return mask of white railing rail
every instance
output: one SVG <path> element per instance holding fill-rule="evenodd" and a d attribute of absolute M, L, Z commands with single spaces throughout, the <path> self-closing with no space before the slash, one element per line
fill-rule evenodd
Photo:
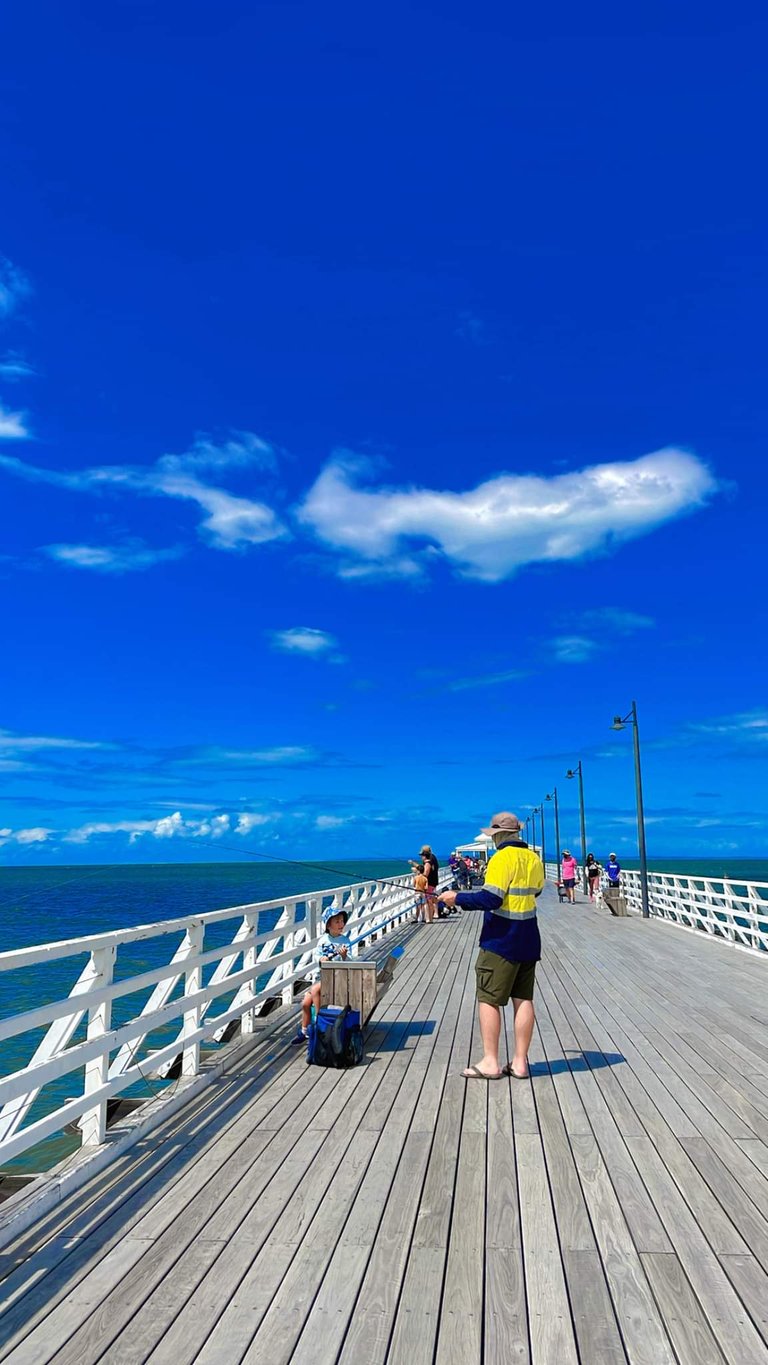
<path fill-rule="evenodd" d="M 741 882 L 730 879 L 657 872 L 649 872 L 648 877 L 649 908 L 651 915 L 735 945 L 768 952 L 768 882 Z M 622 889 L 630 912 L 641 913 L 640 872 L 622 870 Z"/>
<path fill-rule="evenodd" d="M 768 952 L 768 883 L 653 871 L 648 874 L 649 911 L 652 916 L 707 935 L 720 941 L 762 952 Z M 621 889 L 630 913 L 642 914 L 640 871 L 621 869 Z M 559 876 L 557 864 L 547 863 L 547 877 L 555 882 Z M 598 900 L 602 905 L 602 892 L 608 884 L 604 873 L 601 877 Z"/>
<path fill-rule="evenodd" d="M 180 1057 L 183 1077 L 199 1074 L 201 1043 L 221 1040 L 231 1023 L 239 1021 L 243 1034 L 253 1033 L 255 1017 L 276 997 L 286 1006 L 294 999 L 294 983 L 306 978 L 322 927 L 322 913 L 329 907 L 346 909 L 354 956 L 374 936 L 400 924 L 415 908 L 412 877 L 379 879 L 283 899 L 215 911 L 87 937 L 66 940 L 0 953 L 0 974 L 68 959 L 88 958 L 68 995 L 0 1020 L 0 1042 L 48 1026 L 26 1066 L 0 1078 L 0 1166 L 77 1120 L 84 1146 L 104 1142 L 108 1101 L 151 1072 L 166 1076 Z M 126 976 L 115 971 L 128 944 L 171 936 L 174 948 L 168 961 L 160 967 Z M 56 1104 L 50 1112 L 25 1124 L 30 1108 L 46 1086 L 78 1071 L 83 1075 L 80 1095 Z M 115 1028 L 111 1020 L 114 1001 L 148 991 L 144 1004 Z M 238 921 L 233 937 L 225 945 L 205 949 L 206 929 L 229 920 Z M 176 1036 L 138 1059 L 150 1035 L 178 1021 Z M 216 1000 L 235 991 L 231 1003 L 214 1014 Z M 276 922 L 260 930 L 260 923 L 277 915 Z M 206 969 L 215 963 L 207 982 Z"/>

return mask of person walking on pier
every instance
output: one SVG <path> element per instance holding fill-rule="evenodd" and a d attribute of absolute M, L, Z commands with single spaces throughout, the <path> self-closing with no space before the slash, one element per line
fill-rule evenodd
<path fill-rule="evenodd" d="M 575 903 L 575 889 L 577 870 L 577 863 L 575 858 L 569 850 L 563 850 L 561 869 L 561 876 L 563 885 L 566 891 L 568 901 L 571 905 Z"/>
<path fill-rule="evenodd" d="M 495 850 L 487 865 L 485 883 L 478 890 L 440 893 L 442 901 L 465 910 L 483 910 L 484 918 L 476 964 L 476 994 L 483 1055 L 479 1062 L 463 1071 L 465 1079 L 496 1080 L 505 1074 L 520 1080 L 528 1076 L 528 1053 L 535 1020 L 533 997 L 536 963 L 541 957 L 541 943 L 536 913 L 536 900 L 544 886 L 545 876 L 541 859 L 520 836 L 522 826 L 516 815 L 508 811 L 493 815 L 489 827 L 481 832 L 493 840 Z M 514 1054 L 512 1062 L 502 1069 L 499 1060 L 502 1009 L 512 997 L 514 1013 Z"/>
<path fill-rule="evenodd" d="M 588 883 L 589 900 L 594 901 L 599 884 L 601 872 L 601 867 L 594 854 L 590 852 L 587 855 L 585 867 Z"/>

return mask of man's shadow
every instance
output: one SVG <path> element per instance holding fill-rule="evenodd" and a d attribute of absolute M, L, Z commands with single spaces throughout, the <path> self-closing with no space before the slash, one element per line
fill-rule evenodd
<path fill-rule="evenodd" d="M 620 1053 L 605 1053 L 587 1050 L 580 1050 L 570 1057 L 556 1058 L 550 1061 L 532 1063 L 529 1068 L 531 1076 L 548 1075 L 554 1075 L 570 1072 L 586 1072 L 606 1067 L 615 1066 L 626 1062 L 626 1058 Z"/>

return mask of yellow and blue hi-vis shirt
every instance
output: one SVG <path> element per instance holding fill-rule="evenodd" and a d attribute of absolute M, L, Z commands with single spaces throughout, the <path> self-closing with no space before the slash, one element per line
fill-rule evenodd
<path fill-rule="evenodd" d="M 462 909 L 484 910 L 484 921 L 479 945 L 511 962 L 539 961 L 541 955 L 541 943 L 536 913 L 536 899 L 544 885 L 544 869 L 538 854 L 522 841 L 510 840 L 495 851 L 488 863 L 484 886 L 478 890 L 457 893 L 456 902 Z"/>

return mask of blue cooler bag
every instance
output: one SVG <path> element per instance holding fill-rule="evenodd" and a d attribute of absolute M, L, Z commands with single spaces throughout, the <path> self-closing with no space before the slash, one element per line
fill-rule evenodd
<path fill-rule="evenodd" d="M 359 1013 L 348 1006 L 327 1006 L 320 1009 L 308 1032 L 307 1064 L 337 1068 L 346 1068 L 357 1064 L 363 1059 L 363 1038 Z"/>

